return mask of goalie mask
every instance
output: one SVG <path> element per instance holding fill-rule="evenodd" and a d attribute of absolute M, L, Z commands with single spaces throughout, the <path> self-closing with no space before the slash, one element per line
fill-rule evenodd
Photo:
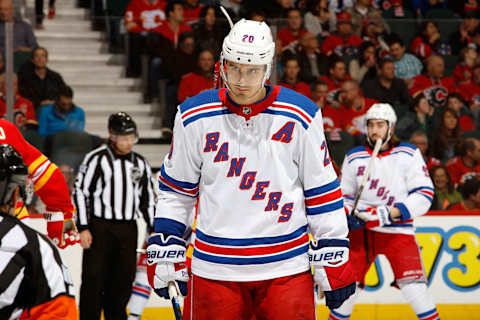
<path fill-rule="evenodd" d="M 220 57 L 220 73 L 227 87 L 230 92 L 232 86 L 248 88 L 254 88 L 258 86 L 258 91 L 262 88 L 269 77 L 272 69 L 272 63 L 275 51 L 275 46 L 270 29 L 265 22 L 258 22 L 249 20 L 241 19 L 233 27 L 223 41 L 222 50 Z M 227 63 L 228 61 L 235 64 Z M 252 96 L 259 92 L 257 91 Z"/>
<path fill-rule="evenodd" d="M 1 144 L 0 147 L 0 205 L 5 205 L 10 203 L 13 194 L 18 186 L 20 190 L 20 197 L 25 198 L 26 193 L 25 191 L 26 181 L 28 174 L 28 168 L 24 163 L 22 158 L 13 147 L 7 144 Z M 16 204 L 10 204 L 13 206 Z"/>
<path fill-rule="evenodd" d="M 386 103 L 377 103 L 372 105 L 365 115 L 365 123 L 368 128 L 368 120 L 383 120 L 387 121 L 388 125 L 388 129 L 386 135 L 385 141 L 383 142 L 382 147 L 386 145 L 390 139 L 393 133 L 393 128 L 397 121 L 397 117 L 393 109 L 390 104 Z M 370 136 L 367 131 L 367 140 L 370 145 L 373 146 L 375 145 L 374 141 L 371 141 Z"/>

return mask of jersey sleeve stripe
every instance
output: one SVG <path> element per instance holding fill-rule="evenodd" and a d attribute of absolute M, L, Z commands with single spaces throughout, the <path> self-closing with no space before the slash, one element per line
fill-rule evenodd
<path fill-rule="evenodd" d="M 344 207 L 343 200 L 344 199 L 339 199 L 338 201 L 324 205 L 320 206 L 312 207 L 306 207 L 307 215 L 314 215 L 327 213 L 340 209 Z"/>
<path fill-rule="evenodd" d="M 363 155 L 356 154 L 355 156 L 351 157 L 348 159 L 347 160 L 349 164 L 355 160 L 360 159 L 370 158 L 370 154 L 366 153 Z"/>
<path fill-rule="evenodd" d="M 161 191 L 173 192 L 190 197 L 194 198 L 197 197 L 198 193 L 196 194 L 191 194 L 182 192 L 169 187 L 168 185 L 164 184 L 160 178 L 159 176 L 158 186 Z"/>
<path fill-rule="evenodd" d="M 224 256 L 212 255 L 202 252 L 195 247 L 193 255 L 196 258 L 209 262 L 221 264 L 240 265 L 263 264 L 281 261 L 293 258 L 297 256 L 305 254 L 308 252 L 309 245 L 307 242 L 305 245 L 301 246 L 289 251 L 279 254 L 267 256 L 257 257 L 240 258 Z"/>
<path fill-rule="evenodd" d="M 208 244 L 196 238 L 195 248 L 204 252 L 212 254 L 224 255 L 233 256 L 254 256 L 269 255 L 283 252 L 299 246 L 308 243 L 309 239 L 307 234 L 305 232 L 303 235 L 291 241 L 280 244 L 270 245 L 271 246 L 251 247 L 245 248 L 229 247 L 213 245 Z"/>
<path fill-rule="evenodd" d="M 226 108 L 221 108 L 221 109 L 213 111 L 205 112 L 201 113 L 197 113 L 191 116 L 184 120 L 183 119 L 183 124 L 185 127 L 193 122 L 202 118 L 211 117 L 225 114 L 229 114 L 232 113 L 231 111 Z"/>
<path fill-rule="evenodd" d="M 437 313 L 437 311 L 435 307 L 434 309 L 432 309 L 423 313 L 418 314 L 416 315 L 420 318 L 428 317 L 436 313 Z"/>
<path fill-rule="evenodd" d="M 196 194 L 198 191 L 198 183 L 194 183 L 182 181 L 177 180 L 171 177 L 166 173 L 164 165 L 163 164 L 160 170 L 160 179 L 169 186 L 180 191 L 191 194 Z"/>
<path fill-rule="evenodd" d="M 197 107 L 190 109 L 181 116 L 182 120 L 183 119 L 187 118 L 193 114 L 205 111 L 206 110 L 216 109 L 217 108 L 222 109 L 222 105 L 216 102 L 214 103 L 210 103 L 201 105 Z"/>
<path fill-rule="evenodd" d="M 47 160 L 48 160 L 48 158 L 42 154 L 41 156 L 40 156 L 31 163 L 28 169 L 29 169 L 29 173 L 32 174 L 41 164 Z"/>
<path fill-rule="evenodd" d="M 48 168 L 45 173 L 43 173 L 41 177 L 34 183 L 34 190 L 35 192 L 42 188 L 48 181 L 55 171 L 56 170 L 58 169 L 56 165 L 52 163 L 50 163 Z"/>
<path fill-rule="evenodd" d="M 327 203 L 342 198 L 342 193 L 340 188 L 339 188 L 334 191 L 330 193 L 324 194 L 317 197 L 310 198 L 305 201 L 306 205 L 309 207 Z"/>
<path fill-rule="evenodd" d="M 304 193 L 305 198 L 310 198 L 310 197 L 322 195 L 328 192 L 330 192 L 340 187 L 340 184 L 337 178 L 331 182 L 322 186 L 305 190 Z"/>
<path fill-rule="evenodd" d="M 270 108 L 268 108 L 261 112 L 263 113 L 275 115 L 279 115 L 284 116 L 295 119 L 296 120 L 300 122 L 305 129 L 308 129 L 309 126 L 308 125 L 303 119 L 296 114 L 290 112 L 274 110 Z"/>
<path fill-rule="evenodd" d="M 281 103 L 275 102 L 271 108 L 274 109 L 285 109 L 293 112 L 298 114 L 300 116 L 309 124 L 311 123 L 312 119 L 312 117 L 307 114 L 299 107 L 293 104 L 283 103 L 285 102 Z"/>
<path fill-rule="evenodd" d="M 307 229 L 307 225 L 304 225 L 296 230 L 289 234 L 277 236 L 270 237 L 248 238 L 235 238 L 237 239 L 219 237 L 208 235 L 204 233 L 197 228 L 196 231 L 196 238 L 204 242 L 211 244 L 229 246 L 248 246 L 263 245 L 276 244 L 294 239 L 306 233 Z"/>

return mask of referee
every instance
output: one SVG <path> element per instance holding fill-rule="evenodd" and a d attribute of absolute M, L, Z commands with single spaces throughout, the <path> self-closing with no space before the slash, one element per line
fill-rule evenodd
<path fill-rule="evenodd" d="M 24 224 L 16 217 L 16 204 L 19 197 L 25 197 L 26 179 L 28 175 L 28 168 L 19 154 L 9 145 L 3 143 L 0 147 L 0 289 L 0 319 L 41 319 L 74 320 L 78 319 L 71 278 L 67 269 L 63 264 L 59 253 L 52 241 Z"/>
<path fill-rule="evenodd" d="M 152 227 L 156 198 L 150 166 L 142 156 L 131 150 L 138 139 L 137 127 L 132 118 L 123 111 L 110 115 L 108 123 L 109 137 L 108 143 L 88 153 L 79 169 L 75 184 L 74 203 L 77 209 L 77 226 L 80 233 L 80 239 L 83 249 L 82 279 L 79 308 L 81 320 L 99 320 L 103 308 L 105 320 L 127 320 L 126 306 L 131 293 L 136 267 L 137 226 L 136 219 L 141 213 L 149 228 Z"/>

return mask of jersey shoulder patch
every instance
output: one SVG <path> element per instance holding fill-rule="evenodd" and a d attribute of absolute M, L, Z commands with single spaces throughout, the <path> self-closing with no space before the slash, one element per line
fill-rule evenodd
<path fill-rule="evenodd" d="M 272 105 L 262 112 L 275 115 L 285 116 L 298 121 L 307 130 L 309 126 L 319 109 L 317 105 L 313 101 L 301 94 L 293 90 L 279 86 L 279 93 L 276 99 L 272 104 Z"/>
<path fill-rule="evenodd" d="M 197 120 L 204 118 L 207 118 L 224 114 L 232 113 L 221 101 L 219 95 L 219 89 L 211 89 L 213 90 L 208 90 L 188 99 L 182 103 L 179 107 L 182 121 L 183 125 L 186 126 Z"/>

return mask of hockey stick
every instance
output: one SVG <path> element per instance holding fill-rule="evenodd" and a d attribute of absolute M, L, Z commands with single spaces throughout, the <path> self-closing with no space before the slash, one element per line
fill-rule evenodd
<path fill-rule="evenodd" d="M 352 214 L 356 216 L 355 211 L 362 193 L 365 186 L 369 178 L 371 169 L 372 169 L 374 160 L 377 156 L 383 142 L 382 139 L 378 138 L 376 142 L 369 162 L 366 169 L 365 173 L 358 191 L 354 200 L 354 202 L 352 210 Z"/>
<path fill-rule="evenodd" d="M 220 6 L 220 9 L 225 16 L 228 22 L 229 22 L 230 28 L 233 28 L 233 24 L 234 25 L 229 15 L 226 10 L 223 6 Z"/>
<path fill-rule="evenodd" d="M 178 299 L 178 292 L 176 287 L 173 281 L 172 281 L 168 283 L 168 291 L 171 298 L 171 301 L 174 312 L 175 318 L 177 320 L 183 320 L 182 312 L 180 306 Z"/>
<path fill-rule="evenodd" d="M 367 182 L 369 178 L 371 169 L 381 147 L 382 143 L 382 139 L 378 138 L 376 142 L 373 151 L 362 180 L 361 184 L 354 200 L 354 204 L 352 210 L 352 214 L 357 217 L 363 220 L 362 218 L 355 213 L 360 197 Z M 364 243 L 366 258 L 367 265 L 370 264 L 369 250 L 368 245 L 368 237 L 367 230 L 365 227 L 364 232 Z"/>

